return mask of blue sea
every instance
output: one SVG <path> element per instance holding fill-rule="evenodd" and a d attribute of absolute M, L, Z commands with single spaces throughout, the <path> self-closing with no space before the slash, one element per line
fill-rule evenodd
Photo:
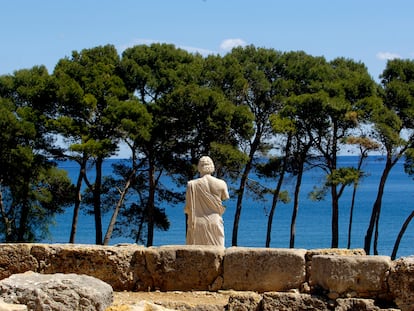
<path fill-rule="evenodd" d="M 296 225 L 295 247 L 304 249 L 329 248 L 331 244 L 331 203 L 329 195 L 325 200 L 317 202 L 310 200 L 308 196 L 313 187 L 321 185 L 324 179 L 323 172 L 318 169 L 313 169 L 305 173 L 301 190 L 301 195 Z M 399 231 L 403 223 L 414 208 L 414 180 L 403 171 L 403 163 L 399 161 L 390 173 L 385 189 L 379 227 L 378 251 L 380 255 L 390 256 Z M 360 184 L 357 192 L 352 229 L 351 248 L 363 248 L 364 240 L 384 163 L 382 156 L 369 156 L 363 168 L 367 175 Z M 268 213 L 271 206 L 271 196 L 264 201 L 256 201 L 250 196 L 246 194 L 244 201 L 240 219 L 238 237 L 238 246 L 253 247 L 265 247 Z M 185 244 L 185 216 L 183 212 L 184 202 L 178 205 L 164 206 L 171 224 L 168 231 L 154 231 L 154 246 Z M 271 248 L 289 248 L 290 230 L 293 202 L 286 204 L 278 203 L 273 221 L 271 241 Z M 52 243 L 68 243 L 73 213 L 72 206 L 66 212 L 57 216 L 55 220 L 55 224 L 51 229 L 51 237 L 43 242 Z M 347 187 L 339 202 L 340 206 L 339 225 L 339 248 L 347 248 L 349 214 L 351 202 L 352 187 Z M 225 227 L 225 238 L 226 248 L 231 246 L 232 234 L 236 202 L 235 188 L 238 184 L 232 185 L 228 181 L 231 199 L 224 202 L 227 210 L 223 216 Z M 95 239 L 94 217 L 80 212 L 78 230 L 75 242 L 85 244 L 95 244 Z M 414 224 L 411 222 L 400 244 L 397 257 L 409 256 L 414 254 Z M 60 162 L 59 166 L 67 170 L 70 177 L 75 179 L 78 172 L 78 164 L 71 162 Z M 358 156 L 341 156 L 339 165 L 346 166 L 356 166 Z M 120 159 L 109 159 L 104 164 L 104 175 L 110 175 L 112 170 L 111 165 Z M 293 199 L 294 178 L 287 178 L 284 189 L 288 191 Z M 275 188 L 276 180 L 256 180 L 268 187 Z M 114 238 L 110 244 L 127 243 L 134 243 L 126 238 Z M 110 215 L 106 215 L 103 220 L 103 230 L 105 234 Z M 251 175 L 252 179 L 258 178 Z M 185 191 L 185 186 L 180 190 Z"/>

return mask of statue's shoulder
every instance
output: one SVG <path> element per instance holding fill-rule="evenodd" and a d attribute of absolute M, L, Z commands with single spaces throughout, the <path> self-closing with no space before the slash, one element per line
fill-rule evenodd
<path fill-rule="evenodd" d="M 197 178 L 195 179 L 189 180 L 187 183 L 188 186 L 197 184 L 199 182 L 199 178 Z"/>
<path fill-rule="evenodd" d="M 210 176 L 213 181 L 217 183 L 223 184 L 227 184 L 226 183 L 223 179 L 218 178 L 214 176 Z"/>

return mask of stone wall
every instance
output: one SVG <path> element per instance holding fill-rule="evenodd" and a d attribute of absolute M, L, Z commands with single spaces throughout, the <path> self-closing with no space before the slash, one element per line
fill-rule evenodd
<path fill-rule="evenodd" d="M 328 300 L 335 300 L 355 298 L 371 299 L 399 307 L 402 310 L 414 310 L 414 259 L 409 257 L 392 261 L 388 256 L 366 256 L 363 250 L 326 249 L 316 250 L 232 247 L 227 249 L 205 246 L 181 246 L 145 247 L 129 244 L 114 246 L 105 246 L 70 244 L 0 244 L 0 280 L 13 274 L 31 271 L 47 274 L 58 273 L 70 273 L 83 274 L 95 277 L 111 285 L 115 291 L 147 291 L 151 290 L 170 291 L 190 291 L 194 290 L 213 291 L 223 290 L 250 291 L 261 293 L 287 292 L 321 297 Z"/>

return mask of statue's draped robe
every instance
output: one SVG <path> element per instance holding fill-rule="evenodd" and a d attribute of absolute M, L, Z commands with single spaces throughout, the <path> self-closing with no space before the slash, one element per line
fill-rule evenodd
<path fill-rule="evenodd" d="M 224 225 L 222 215 L 225 209 L 222 204 L 222 200 L 227 200 L 229 196 L 226 183 L 222 180 L 209 175 L 204 175 L 203 177 L 189 181 L 187 185 L 185 213 L 188 215 L 187 222 L 187 229 L 186 244 L 195 245 L 211 245 L 224 246 Z"/>

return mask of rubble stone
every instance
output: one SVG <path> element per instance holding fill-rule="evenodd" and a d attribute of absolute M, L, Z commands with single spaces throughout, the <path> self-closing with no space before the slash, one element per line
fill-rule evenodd
<path fill-rule="evenodd" d="M 100 280 L 90 276 L 71 274 L 42 274 L 31 272 L 27 272 L 22 274 L 15 274 L 7 278 L 0 281 L 0 297 L 7 303 L 23 304 L 27 306 L 28 310 L 42 310 L 71 311 L 75 310 L 90 311 L 103 311 L 112 304 L 113 298 L 113 291 L 111 286 Z"/>
<path fill-rule="evenodd" d="M 231 295 L 229 298 L 229 300 L 226 311 L 261 311 L 261 304 L 262 296 L 259 294 L 252 292 L 241 292 Z"/>
<path fill-rule="evenodd" d="M 275 292 L 273 293 L 266 293 L 263 295 L 262 306 L 262 311 L 272 311 L 276 310 L 281 311 L 304 310 L 314 310 L 327 311 L 329 310 L 326 301 L 319 297 L 306 294 L 291 293 L 283 292 Z"/>
<path fill-rule="evenodd" d="M 391 270 L 388 282 L 391 294 L 393 295 L 395 302 L 399 308 L 403 311 L 410 311 L 414 310 L 414 257 L 407 257 L 396 260 Z"/>

